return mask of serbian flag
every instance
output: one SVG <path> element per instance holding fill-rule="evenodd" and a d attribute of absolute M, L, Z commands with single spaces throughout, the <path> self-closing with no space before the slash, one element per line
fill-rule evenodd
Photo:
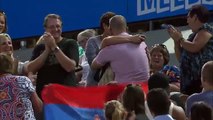
<path fill-rule="evenodd" d="M 99 116 L 100 120 L 104 120 L 104 103 L 105 103 L 110 100 L 117 99 L 123 90 L 126 85 L 117 85 L 89 87 L 69 87 L 56 84 L 51 84 L 43 89 L 42 94 L 42 98 L 44 102 L 44 114 L 45 120 L 94 120 L 95 116 Z M 142 86 L 144 91 L 147 92 L 147 83 L 141 83 Z"/>

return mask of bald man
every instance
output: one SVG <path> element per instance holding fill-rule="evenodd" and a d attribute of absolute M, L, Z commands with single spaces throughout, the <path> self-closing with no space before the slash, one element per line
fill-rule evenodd
<path fill-rule="evenodd" d="M 193 106 L 191 105 L 195 102 L 203 101 L 213 108 L 213 61 L 209 61 L 203 65 L 201 72 L 201 82 L 203 87 L 203 91 L 201 93 L 197 93 L 193 94 L 190 96 L 189 97 L 186 102 L 186 113 L 187 117 L 189 116 L 191 107 Z"/>
<path fill-rule="evenodd" d="M 115 74 L 115 81 L 119 83 L 130 83 L 134 82 L 147 81 L 149 77 L 149 64 L 146 52 L 146 48 L 147 46 L 144 41 L 140 43 L 142 44 L 125 43 L 108 46 L 102 49 L 95 58 L 92 63 L 92 69 L 98 69 L 105 65 L 105 64 L 110 63 L 112 70 Z M 127 25 L 126 20 L 123 16 L 119 15 L 116 15 L 110 19 L 109 24 L 111 35 L 118 36 L 130 36 L 127 32 Z"/>

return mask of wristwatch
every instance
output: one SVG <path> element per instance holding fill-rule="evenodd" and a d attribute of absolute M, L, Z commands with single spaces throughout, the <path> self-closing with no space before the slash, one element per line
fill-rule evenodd
<path fill-rule="evenodd" d="M 60 49 L 58 46 L 56 47 L 55 48 L 55 49 L 51 50 L 54 52 L 52 53 L 57 53 Z"/>

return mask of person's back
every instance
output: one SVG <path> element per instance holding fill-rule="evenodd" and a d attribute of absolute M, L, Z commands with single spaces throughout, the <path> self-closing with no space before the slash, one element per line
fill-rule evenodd
<path fill-rule="evenodd" d="M 203 101 L 206 103 L 207 103 L 211 106 L 213 107 L 213 91 L 204 91 L 206 92 L 191 94 L 193 95 L 189 96 L 186 102 L 186 115 L 189 116 L 190 109 L 192 106 L 192 105 L 194 102 Z"/>
<path fill-rule="evenodd" d="M 13 64 L 13 60 L 11 57 L 4 53 L 0 53 L 0 103 L 0 118 L 3 120 L 35 120 L 35 115 L 41 116 L 40 114 L 42 110 L 42 103 L 40 99 L 38 97 L 36 93 L 32 83 L 29 78 L 28 78 L 24 76 L 20 76 L 12 75 L 11 73 L 14 66 Z"/>
<path fill-rule="evenodd" d="M 146 45 L 144 42 L 139 45 L 134 44 L 130 43 L 126 43 L 114 45 L 107 47 L 103 49 L 104 53 L 105 56 L 106 54 L 106 57 L 102 56 L 105 60 L 109 60 L 107 61 L 111 63 L 110 64 L 114 73 L 115 73 L 115 80 L 119 82 L 119 83 L 135 81 L 148 80 L 149 74 L 149 68 L 148 59 L 145 51 Z"/>
<path fill-rule="evenodd" d="M 123 106 L 119 101 L 115 100 L 111 100 L 111 101 L 106 102 L 104 108 L 105 112 L 105 116 L 106 120 L 124 120 L 126 116 L 125 114 L 125 110 Z"/>
<path fill-rule="evenodd" d="M 209 61 L 203 65 L 201 72 L 201 82 L 203 87 L 203 91 L 201 93 L 197 93 L 193 94 L 190 96 L 188 98 L 186 102 L 186 115 L 189 116 L 189 113 L 193 103 L 196 102 L 203 101 L 209 105 L 213 107 L 213 73 L 212 75 L 213 67 L 213 61 Z"/>
<path fill-rule="evenodd" d="M 131 115 L 133 111 L 134 112 L 136 116 L 136 120 L 148 120 L 148 118 L 145 113 L 145 109 L 144 104 L 145 99 L 144 92 L 139 84 L 128 84 L 125 88 L 122 94 L 122 103 L 124 107 L 128 113 L 129 114 Z"/>
<path fill-rule="evenodd" d="M 106 63 L 110 63 L 112 70 L 115 74 L 115 80 L 119 83 L 135 82 L 147 80 L 149 76 L 149 63 L 146 51 L 147 47 L 145 43 L 143 42 L 139 45 L 138 45 L 130 43 L 116 44 L 118 45 L 112 45 L 102 49 L 94 60 L 92 66 L 93 68 L 97 68 L 106 64 Z M 127 25 L 126 21 L 124 17 L 120 15 L 114 15 L 110 20 L 110 28 L 112 35 L 121 36 L 129 36 L 129 35 L 126 31 Z"/>
<path fill-rule="evenodd" d="M 169 116 L 169 109 L 171 102 L 168 95 L 165 90 L 164 90 L 161 88 L 155 88 L 151 90 L 150 90 L 147 95 L 147 102 L 148 106 L 150 109 L 150 110 L 154 116 L 153 120 L 174 120 L 171 116 L 170 114 Z"/>
<path fill-rule="evenodd" d="M 169 78 L 165 75 L 161 73 L 155 73 L 149 78 L 148 82 L 148 86 L 149 90 L 156 89 L 156 88 L 160 88 L 164 89 L 167 93 L 169 96 L 170 92 L 169 94 L 170 89 L 169 84 Z M 169 109 L 169 113 L 174 119 L 179 120 L 185 120 L 186 117 L 183 109 L 179 106 L 178 106 L 171 102 Z M 145 102 L 146 112 L 146 113 L 149 118 L 149 119 L 153 119 L 153 117 L 151 113 L 150 112 L 149 108 L 147 104 L 147 102 Z"/>
<path fill-rule="evenodd" d="M 27 77 L 21 76 L 16 76 L 9 74 L 8 74 L 0 77 L 0 83 L 1 81 L 0 89 L 3 91 L 0 91 L 1 96 L 0 103 L 1 119 L 6 120 L 10 119 L 23 120 L 21 119 L 30 120 L 35 120 L 35 118 L 33 108 L 31 100 L 30 102 L 31 93 L 35 91 L 31 82 Z"/>
<path fill-rule="evenodd" d="M 100 27 L 101 35 L 95 36 L 96 37 L 92 37 L 87 41 L 86 50 L 85 48 L 86 54 L 86 55 L 88 62 L 91 68 L 91 66 L 93 60 L 97 55 L 100 49 L 100 45 L 103 38 L 107 37 L 109 34 L 109 28 L 108 30 L 109 23 L 109 19 L 115 15 L 115 13 L 111 12 L 107 12 L 103 14 L 100 19 Z M 90 69 L 89 74 L 87 78 L 87 86 L 93 86 L 98 84 L 98 80 L 96 78 L 95 80 L 95 75 L 99 73 L 99 70 Z"/>

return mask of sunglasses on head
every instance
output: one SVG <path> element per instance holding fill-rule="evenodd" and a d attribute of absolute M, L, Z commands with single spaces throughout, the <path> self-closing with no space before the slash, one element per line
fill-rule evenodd
<path fill-rule="evenodd" d="M 9 34 L 5 33 L 0 33 L 0 36 L 4 36 L 10 39 L 11 41 L 11 38 Z"/>
<path fill-rule="evenodd" d="M 163 44 L 155 44 L 151 47 L 154 48 L 159 46 L 166 49 L 168 48 Z"/>
<path fill-rule="evenodd" d="M 0 14 L 6 15 L 4 11 L 0 10 Z"/>
<path fill-rule="evenodd" d="M 126 85 L 127 89 L 129 87 L 133 87 L 138 86 L 136 87 L 141 87 L 141 85 L 139 84 L 130 84 Z"/>

